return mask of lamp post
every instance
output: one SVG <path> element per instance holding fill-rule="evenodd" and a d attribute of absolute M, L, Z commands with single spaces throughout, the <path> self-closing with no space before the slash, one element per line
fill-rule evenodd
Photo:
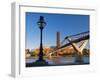
<path fill-rule="evenodd" d="M 44 18 L 43 16 L 40 16 L 39 21 L 37 23 L 38 27 L 39 25 L 40 31 L 40 49 L 39 56 L 38 60 L 37 60 L 31 64 L 32 63 L 25 65 L 27 66 L 31 66 L 29 67 L 36 66 L 48 66 L 49 65 L 48 62 L 46 62 L 43 58 L 43 53 L 42 40 L 42 35 L 43 29 L 46 25 L 46 21 L 45 23 Z"/>
<path fill-rule="evenodd" d="M 38 22 L 37 23 L 38 27 L 39 25 L 40 31 L 40 46 L 39 59 L 38 60 L 40 61 L 44 61 L 43 56 L 43 52 L 42 39 L 42 33 L 45 26 L 46 26 L 46 22 L 44 21 L 44 17 L 42 16 L 40 16 L 40 18 Z"/>
<path fill-rule="evenodd" d="M 40 47 L 39 58 L 35 63 L 35 65 L 42 66 L 48 65 L 48 61 L 47 63 L 43 58 L 43 52 L 42 39 L 42 34 L 43 30 L 46 25 L 46 23 L 43 16 L 40 16 L 40 18 L 38 22 L 37 23 L 38 27 L 39 25 L 40 31 Z"/>

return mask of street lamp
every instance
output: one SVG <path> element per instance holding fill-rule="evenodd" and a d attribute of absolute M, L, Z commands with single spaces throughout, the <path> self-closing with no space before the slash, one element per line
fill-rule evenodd
<path fill-rule="evenodd" d="M 42 33 L 43 29 L 46 25 L 46 21 L 45 23 L 44 18 L 43 16 L 40 16 L 39 21 L 37 23 L 38 27 L 39 25 L 40 31 L 40 49 L 38 61 L 37 59 L 35 62 L 25 65 L 30 67 L 35 66 L 48 66 L 49 65 L 48 62 L 46 62 L 43 58 L 43 53 L 42 40 Z"/>
<path fill-rule="evenodd" d="M 46 25 L 46 23 L 43 16 L 40 16 L 40 18 L 38 22 L 37 23 L 37 24 L 39 27 L 41 31 Z"/>
<path fill-rule="evenodd" d="M 39 59 L 37 60 L 42 61 L 44 61 L 43 57 L 43 53 L 42 40 L 42 35 L 43 29 L 46 25 L 46 21 L 45 23 L 44 18 L 43 16 L 40 16 L 40 18 L 38 22 L 37 23 L 38 27 L 39 25 L 40 31 L 40 46 Z"/>
<path fill-rule="evenodd" d="M 48 65 L 48 61 L 47 63 L 43 58 L 43 53 L 42 40 L 42 33 L 43 29 L 46 25 L 46 23 L 43 16 L 40 16 L 40 18 L 38 22 L 37 23 L 38 27 L 39 25 L 40 31 L 40 47 L 39 58 L 34 64 L 34 65 L 39 66 L 47 66 Z"/>

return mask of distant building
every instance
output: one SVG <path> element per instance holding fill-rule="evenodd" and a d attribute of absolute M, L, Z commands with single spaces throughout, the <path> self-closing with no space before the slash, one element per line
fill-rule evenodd
<path fill-rule="evenodd" d="M 29 49 L 25 49 L 25 53 L 28 54 L 30 53 Z"/>
<path fill-rule="evenodd" d="M 29 49 L 25 49 L 25 57 L 27 58 L 31 56 Z"/>
<path fill-rule="evenodd" d="M 60 32 L 57 32 L 56 35 L 56 49 L 60 48 Z M 59 51 L 55 54 L 58 55 L 60 52 Z"/>
<path fill-rule="evenodd" d="M 57 49 L 60 48 L 60 32 L 57 32 L 56 37 L 56 47 Z"/>

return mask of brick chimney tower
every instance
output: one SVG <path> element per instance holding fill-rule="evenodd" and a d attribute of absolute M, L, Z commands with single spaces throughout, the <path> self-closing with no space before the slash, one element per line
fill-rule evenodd
<path fill-rule="evenodd" d="M 56 48 L 59 48 L 60 46 L 60 32 L 57 32 L 56 35 L 57 35 L 56 40 L 57 40 L 56 43 Z"/>

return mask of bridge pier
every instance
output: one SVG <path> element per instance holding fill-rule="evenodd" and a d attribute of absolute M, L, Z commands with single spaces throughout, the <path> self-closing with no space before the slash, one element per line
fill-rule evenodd
<path fill-rule="evenodd" d="M 83 55 L 81 54 L 77 54 L 75 57 L 75 62 L 77 63 L 81 63 L 79 64 L 84 63 L 83 59 Z"/>

